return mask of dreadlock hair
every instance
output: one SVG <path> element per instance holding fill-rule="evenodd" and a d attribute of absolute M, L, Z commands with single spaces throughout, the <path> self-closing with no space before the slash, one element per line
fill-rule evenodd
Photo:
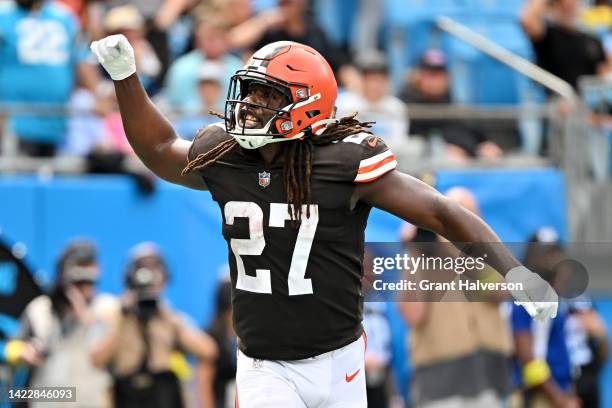
<path fill-rule="evenodd" d="M 342 139 L 348 136 L 364 132 L 371 134 L 370 128 L 375 122 L 361 122 L 356 119 L 357 112 L 351 115 L 342 117 L 335 123 L 328 125 L 324 132 L 318 135 L 312 134 L 307 137 L 290 141 L 283 143 L 284 164 L 283 175 L 289 214 L 293 225 L 299 226 L 302 214 L 302 205 L 306 206 L 306 217 L 310 218 L 311 186 L 311 181 L 313 158 L 313 146 L 325 145 Z M 214 164 L 220 159 L 238 146 L 237 141 L 232 138 L 219 144 L 207 152 L 199 155 L 193 160 L 189 162 L 181 174 L 185 175 L 197 170 L 202 170 Z M 225 120 L 223 115 L 211 110 L 209 113 Z"/>

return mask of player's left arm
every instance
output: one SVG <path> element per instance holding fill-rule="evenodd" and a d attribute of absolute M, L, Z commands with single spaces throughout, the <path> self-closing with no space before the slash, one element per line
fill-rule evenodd
<path fill-rule="evenodd" d="M 488 264 L 502 274 L 509 283 L 520 283 L 515 290 L 510 290 L 517 303 L 525 308 L 530 315 L 539 320 L 557 316 L 558 298 L 551 286 L 538 275 L 523 267 L 503 244 L 489 226 L 478 217 L 452 200 L 445 197 L 434 189 L 415 178 L 395 170 L 391 170 L 379 178 L 365 183 L 357 183 L 353 197 L 354 201 L 360 200 L 397 216 L 411 223 L 434 232 L 446 238 L 466 254 L 475 257 L 486 257 Z"/>
<path fill-rule="evenodd" d="M 371 182 L 356 184 L 354 198 L 360 200 L 397 216 L 417 226 L 433 231 L 459 246 L 463 250 L 473 256 L 479 256 L 487 252 L 487 262 L 504 276 L 508 270 L 520 265 L 516 259 L 504 246 L 499 244 L 500 240 L 493 230 L 480 218 L 453 200 L 446 197 L 427 184 L 413 177 L 393 169 L 383 176 Z"/>

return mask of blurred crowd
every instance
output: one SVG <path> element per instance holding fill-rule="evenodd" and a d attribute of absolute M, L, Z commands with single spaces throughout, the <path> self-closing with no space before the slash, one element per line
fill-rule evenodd
<path fill-rule="evenodd" d="M 143 242 L 130 250 L 124 273 L 124 292 L 118 296 L 97 292 L 96 285 L 102 273 L 96 246 L 91 240 L 79 238 L 68 244 L 58 258 L 54 282 L 46 293 L 31 299 L 22 313 L 18 330 L 12 335 L 1 333 L 0 368 L 12 367 L 12 375 L 2 375 L 0 387 L 75 387 L 76 400 L 52 403 L 53 407 L 160 407 L 233 407 L 233 390 L 236 367 L 235 352 L 237 345 L 231 322 L 231 285 L 227 275 L 221 276 L 215 297 L 215 313 L 209 325 L 201 328 L 183 313 L 172 307 L 165 297 L 165 290 L 170 278 L 170 273 L 160 249 L 152 242 Z M 8 404 L 3 396 L 0 406 L 49 406 L 49 401 Z"/>
<path fill-rule="evenodd" d="M 599 376 L 608 357 L 609 341 L 606 327 L 593 304 L 587 296 L 570 296 L 561 302 L 558 315 L 551 320 L 541 321 L 533 320 L 522 307 L 508 301 L 501 293 L 489 294 L 483 299 L 477 294 L 466 292 L 461 294 L 438 291 L 430 291 L 419 294 L 417 299 L 404 299 L 398 307 L 410 330 L 409 347 L 412 373 L 410 387 L 411 403 L 417 407 L 497 407 L 528 408 L 561 407 L 602 407 Z M 564 258 L 564 249 L 556 231 L 552 227 L 543 226 L 533 233 L 527 244 L 522 263 L 550 282 L 563 297 L 564 274 L 554 267 Z M 440 244 L 444 239 L 431 232 L 405 224 L 400 231 L 400 240 L 409 253 L 416 250 L 432 257 L 449 250 Z M 479 216 L 479 205 L 474 195 L 465 187 L 453 187 L 445 194 Z M 440 281 L 457 280 L 454 270 L 441 274 Z M 478 278 L 490 282 L 500 281 L 501 276 L 494 274 Z"/>
<path fill-rule="evenodd" d="M 112 85 L 93 59 L 88 47 L 90 41 L 112 34 L 123 33 L 134 47 L 140 79 L 156 104 L 169 116 L 181 138 L 192 139 L 199 128 L 219 119 L 209 111 L 222 112 L 230 77 L 256 49 L 272 41 L 289 40 L 305 43 L 320 51 L 329 61 L 336 74 L 339 86 L 338 116 L 359 112 L 363 120 L 377 121 L 373 130 L 393 146 L 418 141 L 429 142 L 433 153 L 459 163 L 475 157 L 494 161 L 510 151 L 522 149 L 517 121 L 494 129 L 468 117 L 443 120 L 412 117 L 405 104 L 449 105 L 454 103 L 448 57 L 439 48 L 426 49 L 415 66 L 406 67 L 405 82 L 398 84 L 391 81 L 387 50 L 381 35 L 383 29 L 385 1 L 357 1 L 355 31 L 346 44 L 334 43 L 325 31 L 315 12 L 318 1 L 293 0 L 0 0 L 0 122 L 4 117 L 4 129 L 17 136 L 19 154 L 45 158 L 59 154 L 86 156 L 108 152 L 124 156 L 133 154 L 124 134 Z M 518 19 L 533 46 L 536 63 L 577 88 L 579 77 L 596 75 L 610 79 L 612 55 L 610 7 L 607 1 L 594 1 L 588 8 L 581 8 L 578 0 L 527 0 Z M 592 124 L 610 130 L 610 105 L 596 107 Z M 540 143 L 535 153 L 545 152 L 546 143 Z M 572 108 L 561 106 L 561 116 Z"/>
<path fill-rule="evenodd" d="M 68 243 L 58 256 L 53 282 L 45 293 L 32 298 L 22 312 L 17 329 L 11 334 L 0 332 L 0 387 L 76 387 L 76 402 L 54 403 L 53 407 L 142 407 L 161 408 L 180 407 L 225 408 L 234 407 L 237 339 L 232 327 L 231 284 L 226 267 L 219 273 L 218 284 L 212 295 L 214 312 L 203 326 L 171 305 L 165 292 L 173 276 L 161 249 L 152 242 L 142 242 L 127 253 L 123 276 L 123 291 L 117 295 L 97 292 L 96 286 L 104 272 L 99 262 L 100 256 L 94 242 L 80 237 Z M 563 300 L 557 316 L 553 320 L 535 321 L 504 292 L 475 296 L 467 292 L 456 295 L 441 291 L 399 292 L 383 302 L 371 288 L 371 258 L 376 254 L 366 252 L 363 286 L 365 299 L 363 326 L 368 338 L 364 359 L 369 408 L 440 407 L 475 408 L 511 407 L 516 408 L 602 408 L 600 375 L 608 358 L 610 341 L 607 329 L 593 302 L 585 295 Z M 523 263 L 549 281 L 564 296 L 563 283 L 568 277 L 554 266 L 564 259 L 564 246 L 554 228 L 543 226 L 532 234 L 523 256 Z M 434 233 L 404 223 L 399 234 L 399 241 L 406 252 L 437 256 L 448 251 Z M 466 188 L 454 187 L 445 194 L 476 214 L 480 213 L 476 197 Z M 436 271 L 427 270 L 427 278 L 439 277 L 441 282 L 459 279 L 454 270 Z M 501 275 L 483 278 L 488 282 L 500 281 Z M 31 402 L 30 406 L 48 406 L 48 402 Z M 404 337 L 397 327 L 406 327 L 408 336 Z M 408 378 L 401 370 L 409 366 Z"/>
<path fill-rule="evenodd" d="M 230 77 L 256 49 L 272 41 L 289 40 L 305 43 L 319 50 L 330 61 L 341 89 L 337 103 L 337 116 L 358 112 L 362 121 L 376 121 L 373 131 L 394 147 L 421 140 L 429 144 L 431 153 L 459 163 L 475 158 L 493 161 L 520 147 L 517 123 L 495 130 L 470 117 L 441 120 L 412 116 L 407 105 L 445 106 L 455 104 L 449 58 L 441 48 L 426 48 L 414 66 L 406 67 L 405 80 L 397 86 L 391 78 L 389 57 L 381 36 L 385 0 L 357 0 L 357 29 L 346 44 L 333 43 L 314 13 L 317 1 L 295 0 L 0 0 L 0 133 L 16 135 L 18 155 L 37 157 L 68 155 L 88 157 L 90 172 L 126 171 L 123 161 L 134 154 L 125 137 L 112 84 L 89 52 L 89 42 L 111 34 L 123 33 L 134 47 L 140 79 L 156 105 L 168 115 L 180 137 L 191 139 L 199 128 L 219 120 L 211 111 L 223 112 Z M 100 407 L 233 407 L 236 339 L 231 324 L 231 283 L 222 276 L 215 295 L 215 314 L 205 328 L 174 308 L 164 296 L 171 274 L 160 249 L 148 242 L 131 249 L 125 268 L 124 293 L 116 297 L 95 291 L 102 272 L 95 244 L 83 239 L 69 244 L 58 257 L 54 283 L 47 293 L 32 300 L 24 310 L 18 335 L 3 340 L 2 364 L 30 369 L 18 385 L 77 386 L 77 406 Z M 365 302 L 363 323 L 367 333 L 366 369 L 369 407 L 600 407 L 599 373 L 608 355 L 608 333 L 590 299 L 562 303 L 558 317 L 547 323 L 533 322 L 523 310 L 500 298 L 484 302 Z M 596 76 L 610 82 L 612 62 L 612 8 L 608 1 L 592 1 L 583 9 L 579 0 L 526 0 L 518 20 L 533 47 L 536 64 L 578 88 L 581 76 Z M 409 400 L 404 402 L 393 366 L 392 330 L 389 309 L 397 307 L 408 328 L 411 373 Z M 554 230 L 545 227 L 533 233 L 532 243 L 546 243 L 546 253 L 526 253 L 524 263 L 545 277 L 564 251 Z M 591 105 L 591 125 L 611 135 L 611 104 Z M 436 241 L 438 237 L 407 225 L 401 232 L 402 243 Z M 477 214 L 479 206 L 470 191 L 456 188 L 447 194 Z M 151 191 L 150 181 L 135 174 L 143 191 Z M 560 103 L 557 116 L 566 116 L 573 107 Z M 545 153 L 544 142 L 532 151 Z"/>

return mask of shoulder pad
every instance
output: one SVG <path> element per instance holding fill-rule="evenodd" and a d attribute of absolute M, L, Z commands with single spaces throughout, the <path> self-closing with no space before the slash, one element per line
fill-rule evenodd
<path fill-rule="evenodd" d="M 397 167 L 397 162 L 395 156 L 383 140 L 376 136 L 369 134 L 357 134 L 346 138 L 342 141 L 348 141 L 358 143 L 362 148 L 360 161 L 354 181 L 357 182 L 368 182 L 373 181 Z M 350 140 L 346 139 L 353 138 Z"/>
<path fill-rule="evenodd" d="M 209 151 L 220 143 L 225 141 L 231 139 L 231 135 L 226 133 L 224 123 L 221 122 L 212 124 L 200 129 L 197 133 L 193 141 L 188 154 L 188 158 L 190 161 L 195 159 L 199 154 L 203 154 Z"/>

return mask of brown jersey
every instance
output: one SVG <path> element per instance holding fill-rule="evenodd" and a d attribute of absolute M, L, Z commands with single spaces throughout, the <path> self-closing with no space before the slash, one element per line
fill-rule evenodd
<path fill-rule="evenodd" d="M 361 334 L 363 296 L 361 286 L 365 226 L 371 207 L 361 202 L 351 209 L 351 198 L 356 182 L 369 182 L 394 169 L 396 164 L 393 154 L 381 140 L 371 135 L 363 133 L 346 137 L 341 141 L 313 147 L 310 218 L 303 207 L 300 226 L 294 226 L 290 219 L 284 186 L 282 157 L 277 163 L 266 165 L 258 152 L 238 147 L 201 173 L 215 201 L 219 204 L 223 219 L 222 233 L 228 244 L 230 272 L 233 285 L 232 299 L 234 328 L 239 338 L 239 347 L 247 355 L 254 358 L 278 360 L 291 360 L 308 358 L 342 347 L 357 339 Z M 190 161 L 231 137 L 220 124 L 206 127 L 199 132 L 189 152 Z"/>

